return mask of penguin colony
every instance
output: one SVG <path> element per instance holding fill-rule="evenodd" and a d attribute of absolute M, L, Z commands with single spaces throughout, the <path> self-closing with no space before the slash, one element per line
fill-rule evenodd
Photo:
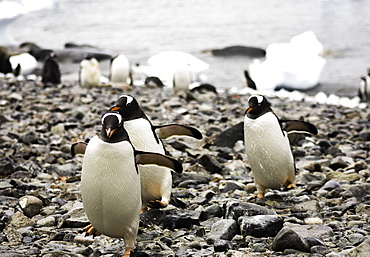
<path fill-rule="evenodd" d="M 71 61 L 81 60 L 78 75 L 78 80 L 81 87 L 92 87 L 106 85 L 116 85 L 120 86 L 125 85 L 134 86 L 134 80 L 139 80 L 139 83 L 148 87 L 164 87 L 163 82 L 157 77 L 146 74 L 140 68 L 139 62 L 132 66 L 128 58 L 123 54 L 119 54 L 113 58 L 110 54 L 99 52 L 98 49 L 94 52 L 89 51 L 94 47 L 87 45 L 79 45 L 71 43 L 66 43 L 64 51 L 59 51 L 64 56 L 59 59 Z M 18 52 L 12 53 L 5 47 L 0 46 L 0 74 L 12 74 L 16 77 L 20 75 L 29 75 L 36 70 L 39 62 L 43 62 L 41 82 L 45 85 L 53 85 L 61 83 L 58 57 L 50 61 L 50 56 L 56 53 L 50 49 L 45 49 L 31 42 L 24 42 L 19 47 Z M 173 91 L 175 95 L 183 94 L 187 95 L 191 91 L 191 86 L 196 80 L 193 73 L 188 66 L 183 65 L 174 68 L 172 76 Z M 357 95 L 362 102 L 368 102 L 370 98 L 370 68 L 368 68 L 366 75 L 360 77 Z M 244 70 L 242 78 L 242 86 L 256 90 L 258 89 L 256 84 L 251 77 L 248 70 Z M 233 55 L 232 51 L 240 52 L 240 49 L 248 51 L 259 51 L 258 57 L 263 57 L 266 52 L 262 49 L 255 49 L 247 47 L 233 46 L 221 50 L 221 52 L 232 50 L 229 54 Z M 100 69 L 99 60 L 110 59 L 109 74 L 108 78 L 103 77 Z M 220 49 L 211 51 L 215 54 Z M 81 61 L 82 55 L 86 56 Z M 254 56 L 249 54 L 246 55 Z"/>
<path fill-rule="evenodd" d="M 164 208 L 168 206 L 171 197 L 172 183 L 172 176 L 171 171 L 182 172 L 181 164 L 174 160 L 164 156 L 165 150 L 161 140 L 176 135 L 193 137 L 200 140 L 203 136 L 197 129 L 184 125 L 174 124 L 154 126 L 142 110 L 135 98 L 129 95 L 122 95 L 102 118 L 102 130 L 99 135 L 92 138 L 88 143 L 78 142 L 72 145 L 71 150 L 72 155 L 79 154 L 84 154 L 81 183 L 81 189 L 84 207 L 91 224 L 86 227 L 87 234 L 98 235 L 102 233 L 112 237 L 120 237 L 124 239 L 126 248 L 124 255 L 129 256 L 134 247 L 138 226 L 140 212 L 147 211 L 148 207 L 153 208 Z M 150 164 L 145 166 L 141 164 Z"/>
<path fill-rule="evenodd" d="M 172 171 L 178 172 L 182 171 L 181 165 L 177 161 L 165 156 L 165 150 L 162 140 L 172 136 L 188 136 L 198 139 L 202 139 L 202 134 L 195 128 L 178 124 L 154 126 L 144 112 L 135 98 L 130 95 L 121 95 L 113 106 L 101 118 L 102 128 L 100 134 L 94 137 L 88 142 L 78 142 L 72 145 L 71 149 L 72 155 L 79 154 L 84 154 L 81 183 L 83 204 L 91 225 L 86 227 L 87 234 L 94 235 L 104 234 L 113 237 L 123 238 L 125 242 L 125 249 L 124 256 L 129 256 L 134 247 L 138 228 L 138 223 L 140 212 L 144 212 L 151 208 L 166 208 L 170 202 L 172 185 Z M 261 95 L 253 95 L 248 100 L 249 106 L 245 112 L 244 129 L 246 155 L 250 164 L 257 189 L 258 197 L 264 197 L 266 189 L 279 189 L 283 187 L 293 187 L 295 179 L 295 166 L 289 143 L 288 134 L 297 132 L 313 134 L 317 134 L 317 128 L 312 124 L 297 120 L 281 120 L 274 113 L 265 97 Z"/>
<path fill-rule="evenodd" d="M 125 249 L 123 256 L 129 256 L 134 247 L 138 230 L 140 213 L 144 212 L 151 208 L 165 208 L 171 203 L 172 172 L 182 172 L 182 167 L 179 162 L 165 155 L 166 151 L 162 140 L 172 136 L 188 136 L 198 140 L 202 139 L 202 134 L 195 128 L 179 124 L 172 124 L 155 126 L 146 115 L 135 98 L 130 95 L 121 95 L 101 118 L 101 131 L 88 142 L 77 142 L 71 146 L 71 155 L 84 154 L 82 169 L 81 188 L 84 208 L 91 224 L 85 228 L 88 235 L 96 235 L 103 234 L 124 239 Z M 317 134 L 317 128 L 312 124 L 297 120 L 282 120 L 276 116 L 266 98 L 261 95 L 252 95 L 248 101 L 249 106 L 246 110 L 244 120 L 244 131 L 245 151 L 253 176 L 257 191 L 257 197 L 264 197 L 266 189 L 294 188 L 295 178 L 295 165 L 288 136 L 293 133 Z M 210 92 L 217 95 L 217 91 L 212 85 L 203 84 L 190 90 L 191 74 L 187 68 L 175 70 L 173 78 L 173 89 L 176 94 L 198 93 L 203 94 Z M 80 62 L 79 82 L 81 87 L 92 87 L 101 85 L 101 73 L 98 60 L 90 55 Z M 133 84 L 129 60 L 123 55 L 119 55 L 111 60 L 109 80 L 113 83 Z M 55 85 L 61 83 L 59 67 L 54 52 L 48 52 L 45 58 L 42 73 L 42 81 L 44 85 Z M 150 87 L 163 87 L 163 83 L 156 77 L 148 77 L 144 84 Z M 256 89 L 255 84 L 245 70 L 246 86 Z M 363 80 L 362 93 L 367 96 L 368 74 Z M 3 66 L 10 70 L 6 60 L 7 56 L 3 53 Z"/>

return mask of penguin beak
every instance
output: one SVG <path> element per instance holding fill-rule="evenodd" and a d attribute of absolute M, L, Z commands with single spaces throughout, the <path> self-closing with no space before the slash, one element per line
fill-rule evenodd
<path fill-rule="evenodd" d="M 122 108 L 118 106 L 115 106 L 111 108 L 110 111 L 117 111 Z"/>
<path fill-rule="evenodd" d="M 254 109 L 253 107 L 249 107 L 246 111 L 246 113 L 248 113 Z"/>
<path fill-rule="evenodd" d="M 112 134 L 113 135 L 115 131 L 115 129 L 107 128 L 109 129 L 105 129 L 107 137 L 110 138 L 111 138 Z"/>

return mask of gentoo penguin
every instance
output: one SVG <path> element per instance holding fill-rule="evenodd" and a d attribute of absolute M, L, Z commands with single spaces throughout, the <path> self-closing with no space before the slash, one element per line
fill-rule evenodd
<path fill-rule="evenodd" d="M 92 87 L 97 86 L 100 84 L 100 80 L 101 74 L 100 67 L 98 61 L 94 58 L 88 55 L 85 59 L 80 62 L 79 79 L 79 83 L 81 87 Z"/>
<path fill-rule="evenodd" d="M 204 83 L 200 84 L 201 85 L 195 87 L 190 90 L 191 93 L 197 92 L 202 93 L 212 92 L 213 93 L 216 95 L 218 95 L 218 93 L 216 87 L 210 84 L 206 83 Z"/>
<path fill-rule="evenodd" d="M 192 81 L 191 80 L 191 74 L 188 67 L 186 66 L 183 66 L 179 67 L 174 70 L 173 79 L 173 89 L 175 94 L 179 94 L 181 92 L 187 94 L 189 91 L 189 87 Z"/>
<path fill-rule="evenodd" d="M 85 212 L 91 224 L 88 228 L 88 233 L 99 234 L 101 233 L 111 237 L 119 238 L 123 238 L 125 243 L 125 251 L 123 256 L 129 256 L 134 247 L 138 230 L 141 205 L 141 182 L 138 168 L 139 164 L 161 165 L 178 172 L 182 172 L 182 165 L 174 159 L 158 154 L 139 151 L 135 150 L 130 142 L 128 135 L 124 128 L 122 116 L 115 112 L 108 112 L 102 116 L 102 128 L 101 133 L 92 138 L 87 146 L 82 165 L 81 186 L 82 199 Z"/>
<path fill-rule="evenodd" d="M 183 135 L 201 139 L 202 135 L 197 129 L 187 126 L 174 124 L 159 126 L 153 126 L 151 122 L 145 114 L 134 97 L 127 95 L 123 95 L 116 101 L 116 105 L 109 110 L 112 111 L 116 111 L 120 113 L 124 121 L 124 127 L 126 130 L 135 149 L 143 151 L 156 152 L 156 153 L 165 154 L 165 149 L 160 139 L 155 132 L 156 131 L 161 138 L 165 138 L 176 135 Z M 141 166 L 139 168 L 141 176 L 142 190 L 142 199 L 143 201 L 142 212 L 146 211 L 148 206 L 152 208 L 165 208 L 168 204 L 171 196 L 172 184 L 172 176 L 171 172 L 168 168 L 153 166 Z"/>
<path fill-rule="evenodd" d="M 248 71 L 246 70 L 244 70 L 243 85 L 245 87 L 246 87 L 256 90 L 257 88 L 255 83 L 251 77 L 250 76 Z"/>
<path fill-rule="evenodd" d="M 164 87 L 164 84 L 163 83 L 158 77 L 154 76 L 150 76 L 145 79 L 144 84 L 145 86 L 151 88 Z"/>
<path fill-rule="evenodd" d="M 369 68 L 367 73 L 366 76 L 362 76 L 360 79 L 360 86 L 358 92 L 358 96 L 359 96 L 361 101 L 366 102 L 370 100 L 370 68 Z"/>
<path fill-rule="evenodd" d="M 41 73 L 42 78 L 42 82 L 44 85 L 49 84 L 56 85 L 61 83 L 61 74 L 60 70 L 59 65 L 56 59 L 56 54 L 52 51 L 49 56 L 45 59 L 42 70 L 42 75 Z"/>
<path fill-rule="evenodd" d="M 18 75 L 26 75 L 33 74 L 33 73 L 37 67 L 38 63 L 35 57 L 28 53 L 21 53 L 19 54 L 11 55 L 9 59 L 10 62 L 12 66 L 13 70 L 17 70 Z"/>
<path fill-rule="evenodd" d="M 8 51 L 6 47 L 0 46 L 0 73 L 6 74 L 10 73 L 14 72 L 13 71 L 9 58 Z"/>
<path fill-rule="evenodd" d="M 248 160 L 251 167 L 259 198 L 264 197 L 265 189 L 279 189 L 283 187 L 289 188 L 294 187 L 295 177 L 295 165 L 288 138 L 287 132 L 305 131 L 314 134 L 318 134 L 315 125 L 305 122 L 284 120 L 286 121 L 280 121 L 271 108 L 270 104 L 264 96 L 260 95 L 253 95 L 248 99 L 249 107 L 245 112 L 244 129 L 245 150 Z M 286 130 L 288 131 L 283 130 L 282 123 L 286 123 Z"/>
<path fill-rule="evenodd" d="M 115 83 L 119 83 L 132 84 L 132 80 L 131 73 L 130 63 L 128 59 L 125 55 L 121 54 L 118 55 L 111 59 L 110 68 L 110 74 L 109 78 L 111 82 Z"/>

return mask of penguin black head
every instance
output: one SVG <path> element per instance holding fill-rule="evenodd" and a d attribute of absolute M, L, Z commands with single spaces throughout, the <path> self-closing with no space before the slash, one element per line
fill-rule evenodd
<path fill-rule="evenodd" d="M 89 54 L 91 53 L 86 53 L 84 57 L 85 60 L 92 60 L 94 58 L 93 55 Z"/>
<path fill-rule="evenodd" d="M 120 112 L 118 113 L 122 116 L 123 120 L 131 120 L 139 118 L 146 118 L 145 114 L 144 113 L 135 98 L 129 95 L 121 95 L 117 101 L 116 102 L 115 106 L 114 106 L 109 110 L 111 111 Z"/>
<path fill-rule="evenodd" d="M 264 96 L 260 95 L 253 95 L 248 99 L 249 107 L 246 111 L 246 114 L 248 118 L 255 119 L 259 117 L 268 112 L 272 111 L 270 104 Z"/>
<path fill-rule="evenodd" d="M 128 135 L 126 131 L 123 126 L 123 121 L 122 117 L 119 113 L 115 112 L 108 112 L 103 115 L 101 119 L 102 125 L 102 130 L 100 134 L 100 138 L 104 141 L 111 143 L 114 143 L 119 142 L 124 140 L 128 140 Z"/>

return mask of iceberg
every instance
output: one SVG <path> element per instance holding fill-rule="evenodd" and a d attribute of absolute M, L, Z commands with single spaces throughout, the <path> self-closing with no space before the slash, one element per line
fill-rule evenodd
<path fill-rule="evenodd" d="M 264 61 L 256 59 L 250 64 L 249 69 L 250 75 L 256 84 L 258 90 L 274 90 L 282 88 L 293 90 L 307 90 L 313 88 L 319 84 L 322 72 L 327 61 L 322 56 L 324 49 L 323 45 L 318 41 L 315 35 L 312 31 L 307 31 L 292 38 L 289 43 L 273 43 L 269 45 L 266 50 L 266 56 Z"/>

